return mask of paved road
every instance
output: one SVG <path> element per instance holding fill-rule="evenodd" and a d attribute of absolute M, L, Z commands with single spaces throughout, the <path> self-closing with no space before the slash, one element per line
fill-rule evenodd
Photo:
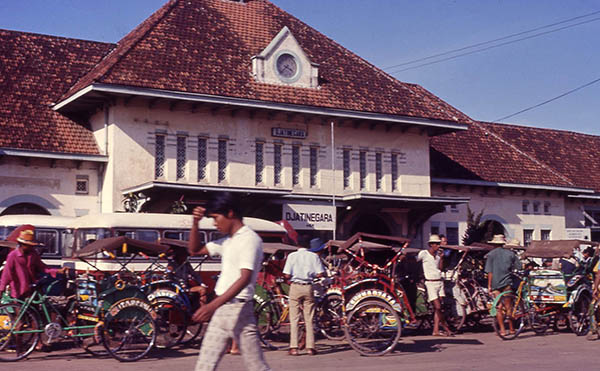
<path fill-rule="evenodd" d="M 600 341 L 588 341 L 583 337 L 578 337 L 571 333 L 549 333 L 539 337 L 530 332 L 525 333 L 515 340 L 503 342 L 492 332 L 464 333 L 451 338 L 443 338 L 428 336 L 405 336 L 395 351 L 383 357 L 362 357 L 342 342 L 319 341 L 317 345 L 320 354 L 316 356 L 303 355 L 296 357 L 288 356 L 283 344 L 279 344 L 283 350 L 265 352 L 267 360 L 274 370 L 375 370 L 379 371 L 390 370 L 493 370 L 512 371 L 517 368 L 521 370 L 598 370 L 600 347 Z M 147 358 L 134 363 L 121 363 L 112 359 L 95 359 L 78 349 L 44 353 L 35 353 L 27 360 L 12 364 L 0 364 L 0 370 L 87 371 L 116 371 L 120 370 L 137 371 L 180 371 L 193 370 L 197 356 L 197 349 L 178 349 L 166 351 L 155 351 Z M 240 356 L 225 355 L 219 370 L 244 370 L 243 362 Z"/>

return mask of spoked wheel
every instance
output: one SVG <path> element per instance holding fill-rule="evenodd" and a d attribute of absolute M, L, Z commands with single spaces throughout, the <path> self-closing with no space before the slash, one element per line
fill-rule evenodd
<path fill-rule="evenodd" d="M 122 308 L 113 316 L 108 317 L 104 323 L 103 336 L 104 344 L 110 355 L 122 362 L 135 361 L 145 356 L 155 344 L 157 333 L 156 328 L 156 324 L 150 312 L 143 307 L 134 305 Z"/>
<path fill-rule="evenodd" d="M 191 343 L 198 338 L 201 333 L 203 328 L 203 324 L 199 323 L 191 322 L 191 319 L 188 319 L 188 323 L 186 328 L 185 333 L 180 343 L 184 345 L 190 344 Z"/>
<path fill-rule="evenodd" d="M 163 297 L 159 297 L 152 303 L 156 314 L 156 319 L 155 319 L 157 327 L 156 344 L 156 348 L 170 348 L 180 343 L 186 334 L 187 326 L 187 314 L 176 301 L 170 298 Z"/>
<path fill-rule="evenodd" d="M 523 302 L 520 299 L 518 304 L 516 304 L 516 296 L 511 293 L 507 294 L 504 294 L 501 300 L 496 303 L 496 312 L 501 314 L 504 331 L 501 330 L 500 321 L 497 315 L 493 317 L 493 327 L 498 336 L 504 340 L 511 340 L 517 337 L 520 332 L 525 328 L 525 320 L 526 314 Z M 510 324 L 512 320 L 514 331 L 510 332 Z"/>
<path fill-rule="evenodd" d="M 363 302 L 359 303 L 355 309 L 351 311 L 347 318 L 347 325 L 345 328 L 346 339 L 354 350 L 365 356 L 380 356 L 389 352 L 394 349 L 398 342 L 401 334 L 401 321 L 397 312 L 388 303 L 378 300 L 366 300 Z"/>
<path fill-rule="evenodd" d="M 319 330 L 325 337 L 331 340 L 343 340 L 345 336 L 343 322 L 343 299 L 341 295 L 337 294 L 329 294 L 320 305 L 317 312 L 316 319 Z"/>
<path fill-rule="evenodd" d="M 263 338 L 269 338 L 276 332 L 279 330 L 283 322 L 289 322 L 289 302 L 287 296 L 277 296 L 263 303 L 254 311 L 257 318 L 257 327 L 260 334 Z"/>
<path fill-rule="evenodd" d="M 589 308 L 591 302 L 591 298 L 587 294 L 582 294 L 579 298 L 573 305 L 568 317 L 571 330 L 578 336 L 582 336 L 587 335 L 590 329 L 590 318 L 588 314 Z"/>
<path fill-rule="evenodd" d="M 554 316 L 550 314 L 539 313 L 534 311 L 531 315 L 531 326 L 534 332 L 538 335 L 543 335 L 554 322 Z"/>
<path fill-rule="evenodd" d="M 34 350 L 40 339 L 40 332 L 35 332 L 40 330 L 41 326 L 38 317 L 31 309 L 22 314 L 21 318 L 17 321 L 21 305 L 17 303 L 8 303 L 0 306 L 0 361 L 17 361 L 26 357 Z"/>
<path fill-rule="evenodd" d="M 77 330 L 77 334 L 79 335 L 81 340 L 79 343 L 82 348 L 88 353 L 96 357 L 105 357 L 109 355 L 100 338 L 102 333 L 98 331 L 99 325 L 95 322 L 89 321 L 82 319 L 77 318 L 76 325 L 81 328 Z M 93 327 L 87 327 L 89 326 L 95 326 Z M 83 328 L 84 326 L 88 328 Z"/>

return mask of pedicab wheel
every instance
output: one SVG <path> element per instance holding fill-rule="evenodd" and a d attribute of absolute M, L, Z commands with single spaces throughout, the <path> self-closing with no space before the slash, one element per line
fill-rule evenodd
<path fill-rule="evenodd" d="M 171 298 L 165 297 L 158 297 L 152 304 L 156 314 L 155 320 L 157 333 L 155 346 L 162 349 L 166 348 L 170 348 L 180 343 L 186 334 L 187 326 L 187 314 L 177 302 Z"/>
<path fill-rule="evenodd" d="M 90 325 L 94 324 L 96 326 L 93 328 L 84 328 L 77 330 L 77 335 L 80 340 L 79 344 L 83 349 L 86 352 L 96 357 L 105 357 L 109 355 L 101 339 L 101 324 L 78 318 L 76 322 L 77 327 Z"/>
<path fill-rule="evenodd" d="M 15 303 L 8 303 L 0 306 L 0 361 L 5 362 L 17 361 L 23 359 L 33 352 L 40 339 L 40 332 L 33 332 L 41 329 L 39 317 L 32 309 L 28 309 L 16 323 L 18 317 L 21 304 Z"/>
<path fill-rule="evenodd" d="M 493 316 L 493 327 L 497 335 L 504 340 L 511 340 L 517 337 L 524 328 L 525 326 L 525 319 L 526 315 L 524 306 L 521 300 L 511 312 L 511 317 L 507 313 L 507 309 L 504 303 L 510 302 L 514 306 L 516 302 L 516 296 L 511 293 L 503 295 L 504 300 L 499 300 L 496 304 L 496 313 L 502 313 L 503 318 L 504 332 L 501 331 L 498 316 Z M 513 320 L 514 332 L 510 334 L 509 327 L 509 320 Z"/>
<path fill-rule="evenodd" d="M 550 315 L 546 314 L 534 313 L 531 320 L 531 326 L 534 332 L 538 335 L 543 335 L 548 329 L 552 323 L 553 319 Z"/>
<path fill-rule="evenodd" d="M 586 294 L 582 294 L 576 302 L 574 303 L 572 308 L 568 315 L 569 325 L 572 331 L 578 336 L 584 336 L 588 334 L 590 329 L 590 317 L 588 313 L 591 302 L 591 298 Z"/>
<path fill-rule="evenodd" d="M 345 330 L 346 339 L 352 348 L 364 356 L 381 356 L 393 350 L 397 344 L 401 335 L 401 319 L 397 312 L 387 303 L 381 300 L 365 300 L 357 305 L 348 315 Z"/>
<path fill-rule="evenodd" d="M 188 318 L 188 323 L 186 328 L 185 333 L 180 343 L 184 345 L 190 344 L 191 343 L 198 338 L 201 333 L 203 328 L 203 324 L 201 323 L 192 322 L 191 317 L 189 320 Z"/>
<path fill-rule="evenodd" d="M 133 305 L 121 309 L 113 315 L 107 316 L 104 323 L 102 334 L 104 345 L 110 355 L 119 361 L 126 362 L 137 361 L 146 355 L 155 345 L 157 333 L 156 328 L 156 324 L 150 311 L 141 306 Z"/>
<path fill-rule="evenodd" d="M 320 331 L 328 340 L 343 340 L 345 336 L 343 322 L 343 299 L 341 295 L 337 294 L 330 294 L 323 300 L 318 309 L 316 322 Z"/>

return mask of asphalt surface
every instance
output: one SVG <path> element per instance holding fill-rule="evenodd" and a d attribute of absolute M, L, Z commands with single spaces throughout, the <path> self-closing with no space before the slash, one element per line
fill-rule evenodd
<path fill-rule="evenodd" d="M 435 337 L 426 335 L 412 336 L 403 336 L 395 351 L 382 357 L 362 357 L 343 342 L 317 341 L 318 356 L 299 355 L 295 357 L 287 355 L 286 343 L 275 343 L 281 349 L 265 351 L 265 357 L 273 370 L 385 370 L 496 370 L 509 371 L 517 368 L 521 370 L 598 370 L 600 347 L 600 340 L 590 341 L 568 332 L 550 332 L 539 336 L 530 331 L 522 333 L 516 340 L 503 341 L 490 331 L 478 332 L 468 332 L 451 337 Z M 0 370 L 81 371 L 112 371 L 125 370 L 142 371 L 161 370 L 178 371 L 193 370 L 198 355 L 198 344 L 193 348 L 162 350 L 153 350 L 147 358 L 134 363 L 122 363 L 110 358 L 95 358 L 79 349 L 67 349 L 54 351 L 49 353 L 35 352 L 28 359 L 15 363 L 0 363 Z M 242 356 L 225 355 L 218 370 L 245 370 Z"/>

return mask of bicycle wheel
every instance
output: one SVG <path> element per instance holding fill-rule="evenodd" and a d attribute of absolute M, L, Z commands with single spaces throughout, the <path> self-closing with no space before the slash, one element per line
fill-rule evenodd
<path fill-rule="evenodd" d="M 156 342 L 156 348 L 170 348 L 180 343 L 186 334 L 187 324 L 187 314 L 175 300 L 165 297 L 158 297 L 152 304 L 156 314 L 155 322 L 157 327 Z"/>
<path fill-rule="evenodd" d="M 343 340 L 345 336 L 343 322 L 343 299 L 341 295 L 337 294 L 330 294 L 321 302 L 318 308 L 316 318 L 317 325 L 321 333 L 327 338 L 331 340 Z"/>
<path fill-rule="evenodd" d="M 39 318 L 33 310 L 28 309 L 22 314 L 20 319 L 17 321 L 22 304 L 14 303 L 0 305 L 0 361 L 18 361 L 28 356 L 35 348 L 40 339 L 40 332 L 41 327 Z"/>
<path fill-rule="evenodd" d="M 401 334 L 401 321 L 399 315 L 390 305 L 383 301 L 379 300 L 365 300 L 357 305 L 357 307 L 349 313 L 345 330 L 346 339 L 352 348 L 364 356 L 380 356 L 389 352 L 394 349 L 398 342 Z"/>
<path fill-rule="evenodd" d="M 185 345 L 189 344 L 196 340 L 202 331 L 203 327 L 203 323 L 200 323 L 192 322 L 191 318 L 188 318 L 188 321 L 184 336 L 183 337 L 180 343 L 180 344 Z"/>
<path fill-rule="evenodd" d="M 256 310 L 255 313 L 257 320 L 257 326 L 259 334 L 264 338 L 271 337 L 281 327 L 282 321 L 286 320 L 288 316 L 287 313 L 289 309 L 288 298 L 284 296 L 278 296 L 261 304 Z"/>
<path fill-rule="evenodd" d="M 497 335 L 504 340 L 511 340 L 517 337 L 524 328 L 525 324 L 526 311 L 522 300 L 521 299 L 515 308 L 516 297 L 513 293 L 508 293 L 503 295 L 501 300 L 497 301 L 495 309 L 497 313 L 501 314 L 503 326 L 500 326 L 498 315 L 493 317 L 493 326 Z M 507 309 L 505 303 L 509 303 L 513 309 L 509 312 Z M 510 326 L 512 320 L 513 332 L 510 332 Z M 502 327 L 505 329 L 502 331 Z"/>
<path fill-rule="evenodd" d="M 587 335 L 590 329 L 590 318 L 588 314 L 589 309 L 591 302 L 591 298 L 587 294 L 583 293 L 573 305 L 569 313 L 568 319 L 571 330 L 578 336 L 583 336 Z"/>
<path fill-rule="evenodd" d="M 135 361 L 145 356 L 155 344 L 157 335 L 156 324 L 150 312 L 142 306 L 130 305 L 121 309 L 113 315 L 109 316 L 105 321 L 103 331 L 103 342 L 110 355 L 116 359 L 124 362 Z"/>
<path fill-rule="evenodd" d="M 553 322 L 554 320 L 553 316 L 549 314 L 539 313 L 534 311 L 530 317 L 531 323 L 531 327 L 536 334 L 540 335 L 544 334 Z"/>

